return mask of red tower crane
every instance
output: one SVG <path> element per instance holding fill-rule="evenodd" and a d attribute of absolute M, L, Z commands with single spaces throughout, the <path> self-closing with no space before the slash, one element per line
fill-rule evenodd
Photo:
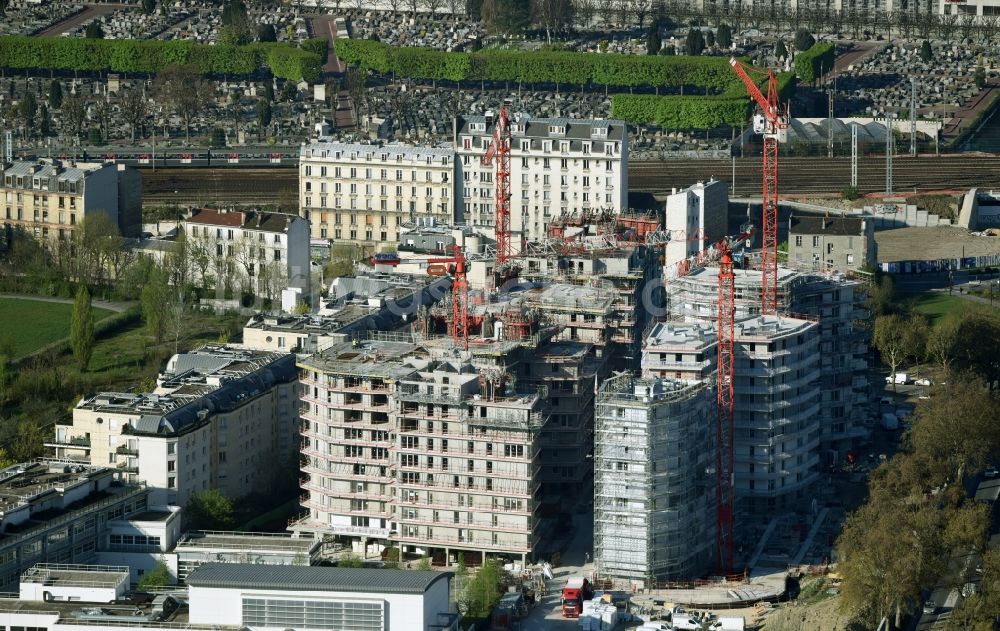
<path fill-rule="evenodd" d="M 762 250 L 762 279 L 761 312 L 765 315 L 774 315 L 777 311 L 777 257 L 778 235 L 778 143 L 784 139 L 788 125 L 787 106 L 783 112 L 778 103 L 777 77 L 772 69 L 768 69 L 767 79 L 768 83 L 766 98 L 749 74 L 746 67 L 735 58 L 730 58 L 730 65 L 744 84 L 748 93 L 760 107 L 762 113 L 754 116 L 754 132 L 763 134 Z"/>
<path fill-rule="evenodd" d="M 431 275 L 446 275 L 449 271 L 449 266 L 453 266 L 452 299 L 452 316 L 449 322 L 449 328 L 456 345 L 462 344 L 464 350 L 468 350 L 469 340 L 469 325 L 468 300 L 469 286 L 467 279 L 466 259 L 462 250 L 458 245 L 453 245 L 453 257 L 426 259 L 428 264 L 427 272 Z"/>
<path fill-rule="evenodd" d="M 483 158 L 483 165 L 495 164 L 495 226 L 496 252 L 496 267 L 500 270 L 512 257 L 510 218 L 510 146 L 511 136 L 508 115 L 505 107 L 501 106 L 498 113 L 492 141 Z"/>
<path fill-rule="evenodd" d="M 717 320 L 718 330 L 717 353 L 717 537 L 718 565 L 721 573 L 729 573 L 733 570 L 734 496 L 734 482 L 733 478 L 734 460 L 734 350 L 735 282 L 732 257 L 727 241 L 723 240 L 720 244 L 721 255 L 718 282 L 718 307 Z"/>

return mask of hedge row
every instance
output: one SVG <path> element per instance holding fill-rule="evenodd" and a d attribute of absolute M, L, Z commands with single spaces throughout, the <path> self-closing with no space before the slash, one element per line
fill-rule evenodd
<path fill-rule="evenodd" d="M 394 47 L 372 40 L 337 39 L 335 43 L 336 54 L 341 61 L 385 74 L 392 73 L 405 77 L 424 80 L 479 81 L 507 81 L 531 84 L 552 83 L 571 85 L 600 85 L 626 87 L 650 86 L 655 87 L 697 86 L 723 92 L 741 84 L 730 68 L 728 58 L 718 57 L 659 56 L 497 50 L 485 50 L 472 53 L 440 51 L 426 48 Z"/>
<path fill-rule="evenodd" d="M 818 42 L 807 50 L 797 55 L 794 61 L 794 69 L 799 78 L 807 82 L 812 82 L 822 75 L 831 71 L 833 67 L 835 56 L 835 45 L 829 42 Z"/>
<path fill-rule="evenodd" d="M 741 85 L 740 90 L 731 89 L 719 96 L 684 96 L 670 95 L 666 96 L 619 94 L 612 95 L 612 117 L 634 124 L 655 125 L 665 129 L 710 129 L 723 124 L 740 125 L 747 120 L 753 105 L 748 96 L 738 94 L 744 90 Z M 793 96 L 795 77 L 790 73 L 782 73 L 779 77 L 779 95 L 783 103 Z"/>
<path fill-rule="evenodd" d="M 276 77 L 289 80 L 317 82 L 321 79 L 322 55 L 315 52 L 318 47 L 315 43 L 306 43 L 301 49 L 282 43 L 257 43 L 239 46 L 213 46 L 184 41 L 85 39 L 81 38 L 5 36 L 0 38 L 0 67 L 14 69 L 32 69 L 90 71 L 107 71 L 127 73 L 155 73 L 166 66 L 174 64 L 193 64 L 204 74 L 250 75 L 255 73 L 263 66 L 269 67 Z"/>
<path fill-rule="evenodd" d="M 666 96 L 622 94 L 612 95 L 612 117 L 624 120 L 632 124 L 655 125 L 665 129 L 710 129 L 723 124 L 738 125 L 746 121 L 749 111 L 749 102 L 747 98 L 732 97 Z"/>

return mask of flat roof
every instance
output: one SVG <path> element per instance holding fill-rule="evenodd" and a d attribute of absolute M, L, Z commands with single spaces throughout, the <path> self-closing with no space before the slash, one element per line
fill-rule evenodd
<path fill-rule="evenodd" d="M 399 570 L 393 569 L 356 568 L 216 563 L 207 563 L 194 570 L 185 581 L 191 587 L 266 589 L 313 592 L 317 591 L 352 592 L 368 593 L 423 594 L 437 581 L 450 579 L 454 574 L 448 572 Z"/>
<path fill-rule="evenodd" d="M 44 583 L 48 585 L 63 586 L 114 587 L 128 581 L 130 571 L 128 567 L 122 566 L 96 566 L 52 564 L 39 564 L 25 570 L 20 579 L 20 583 Z"/>
<path fill-rule="evenodd" d="M 702 349 L 715 344 L 717 336 L 712 325 L 699 323 L 667 322 L 656 323 L 645 341 L 646 348 L 661 346 L 682 347 L 692 350 Z"/>
<path fill-rule="evenodd" d="M 322 543 L 317 539 L 287 535 L 260 533 L 217 532 L 189 531 L 176 544 L 177 549 L 201 549 L 205 548 L 214 549 L 248 550 L 261 551 L 269 550 L 279 552 L 287 551 L 294 552 L 309 553 Z"/>
<path fill-rule="evenodd" d="M 53 461 L 51 462 L 36 462 L 13 465 L 0 471 L 0 511 L 8 510 L 24 503 L 31 498 L 47 491 L 54 490 L 60 491 L 109 470 L 102 467 L 96 467 L 79 462 L 70 463 L 66 462 Z"/>
<path fill-rule="evenodd" d="M 782 336 L 804 331 L 817 324 L 809 320 L 784 316 L 756 316 L 751 318 L 740 320 L 735 323 L 735 336 L 737 340 L 746 340 L 754 338 L 771 339 Z"/>

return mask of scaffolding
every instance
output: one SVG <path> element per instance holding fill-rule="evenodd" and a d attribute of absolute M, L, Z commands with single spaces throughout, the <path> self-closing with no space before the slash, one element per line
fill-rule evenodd
<path fill-rule="evenodd" d="M 689 384 L 671 380 L 636 379 L 624 372 L 605 382 L 597 398 L 595 417 L 595 560 L 601 575 L 645 582 L 702 573 L 710 567 L 714 546 L 714 502 L 709 492 L 712 438 L 708 417 L 713 408 L 709 388 L 704 384 Z M 706 492 L 696 492 L 696 486 Z"/>

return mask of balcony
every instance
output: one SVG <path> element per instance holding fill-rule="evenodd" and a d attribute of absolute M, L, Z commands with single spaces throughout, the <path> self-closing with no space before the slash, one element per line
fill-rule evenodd
<path fill-rule="evenodd" d="M 138 456 L 138 449 L 135 447 L 130 447 L 123 445 L 116 448 L 115 453 L 119 455 L 130 456 Z"/>
<path fill-rule="evenodd" d="M 44 444 L 45 446 L 61 448 L 74 448 L 89 449 L 91 446 L 91 441 L 89 437 L 70 437 L 66 438 L 57 438 L 51 441 L 46 441 Z"/>

